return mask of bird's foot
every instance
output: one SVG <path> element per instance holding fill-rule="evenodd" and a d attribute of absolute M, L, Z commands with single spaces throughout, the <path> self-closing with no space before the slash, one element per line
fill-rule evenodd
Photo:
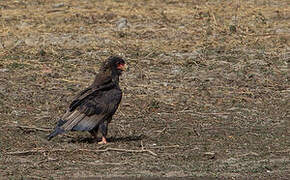
<path fill-rule="evenodd" d="M 107 141 L 105 137 L 102 137 L 102 141 L 98 142 L 98 144 L 107 144 Z"/>

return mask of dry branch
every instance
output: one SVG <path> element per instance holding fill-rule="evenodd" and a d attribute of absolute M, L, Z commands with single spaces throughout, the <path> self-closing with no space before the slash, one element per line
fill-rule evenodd
<path fill-rule="evenodd" d="M 46 150 L 44 149 L 33 149 L 31 150 L 21 151 L 17 151 L 4 153 L 4 154 L 9 155 L 26 155 L 38 153 L 51 152 L 56 152 L 67 151 L 69 150 L 61 149 Z"/>
<path fill-rule="evenodd" d="M 159 146 L 151 147 L 149 148 L 155 149 L 159 149 L 172 148 L 176 148 L 181 146 L 178 145 L 173 145 L 169 146 Z"/>
<path fill-rule="evenodd" d="M 85 152 L 90 152 L 97 153 L 111 151 L 125 152 L 134 153 L 144 153 L 146 152 L 154 156 L 156 156 L 158 155 L 150 150 L 146 149 L 136 150 L 127 149 L 109 148 L 105 148 L 107 149 L 99 150 L 81 149 L 74 150 L 60 149 L 54 149 L 50 150 L 46 149 L 35 149 L 24 151 L 22 151 L 8 152 L 4 154 L 9 155 L 25 155 L 38 153 L 51 152 L 76 152 L 80 151 Z"/>
<path fill-rule="evenodd" d="M 114 151 L 125 152 L 140 153 L 148 152 L 150 154 L 154 156 L 157 156 L 157 154 L 153 152 L 152 151 L 147 149 L 135 150 L 120 149 L 114 148 L 107 148 L 102 152 L 109 151 Z"/>
<path fill-rule="evenodd" d="M 50 129 L 46 129 L 33 126 L 29 126 L 16 125 L 11 127 L 14 127 L 22 129 L 31 129 L 40 131 L 49 132 L 52 130 Z"/>

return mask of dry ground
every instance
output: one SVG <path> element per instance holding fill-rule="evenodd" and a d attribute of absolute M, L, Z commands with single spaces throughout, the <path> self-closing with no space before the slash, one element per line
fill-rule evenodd
<path fill-rule="evenodd" d="M 134 176 L 195 177 L 287 179 L 290 173 L 289 101 L 290 17 L 290 4 L 288 0 L 273 1 L 267 0 L 213 1 L 174 0 L 152 1 L 99 1 L 93 0 L 73 1 L 20 0 L 16 1 L 0 1 L 1 36 L 0 41 L 0 119 L 0 174 L 3 179 L 36 179 L 64 177 L 130 177 Z M 79 91 L 90 84 L 101 62 L 112 54 L 122 55 L 127 61 L 131 69 L 122 76 L 121 85 L 124 91 L 124 97 L 121 105 L 110 126 L 109 134 L 110 144 L 100 146 L 93 140 L 88 133 L 72 132 L 56 138 L 49 142 L 45 138 L 48 130 L 54 127 L 58 117 L 63 113 L 69 100 Z M 122 18 L 127 18 L 128 24 L 122 22 Z"/>

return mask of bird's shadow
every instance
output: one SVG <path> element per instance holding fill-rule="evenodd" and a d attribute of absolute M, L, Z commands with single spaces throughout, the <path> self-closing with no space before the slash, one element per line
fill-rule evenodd
<path fill-rule="evenodd" d="M 124 142 L 137 141 L 142 140 L 147 137 L 144 135 L 129 135 L 131 136 L 121 137 L 111 137 L 107 138 L 107 142 L 109 143 L 120 142 Z M 102 140 L 100 139 L 102 138 L 95 139 L 97 138 L 90 137 L 86 137 L 84 138 L 77 138 L 73 139 L 70 141 L 68 142 L 73 143 L 86 143 L 91 144 L 96 143 Z"/>

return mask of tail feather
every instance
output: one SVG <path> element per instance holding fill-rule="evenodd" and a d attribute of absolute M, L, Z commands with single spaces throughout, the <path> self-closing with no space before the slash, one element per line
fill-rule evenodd
<path fill-rule="evenodd" d="M 57 127 L 59 127 L 66 123 L 68 121 L 60 119 L 59 120 L 57 124 Z"/>
<path fill-rule="evenodd" d="M 56 127 L 56 128 L 52 133 L 47 136 L 47 139 L 50 140 L 54 137 L 58 135 L 59 134 L 61 134 L 65 132 L 62 128 L 58 127 Z"/>
<path fill-rule="evenodd" d="M 65 124 L 66 121 L 65 121 L 61 119 L 60 119 L 57 124 L 56 128 L 55 129 L 52 133 L 47 136 L 47 139 L 50 140 L 54 137 L 58 135 L 59 134 L 61 134 L 65 132 L 64 129 L 61 128 L 62 125 Z"/>

